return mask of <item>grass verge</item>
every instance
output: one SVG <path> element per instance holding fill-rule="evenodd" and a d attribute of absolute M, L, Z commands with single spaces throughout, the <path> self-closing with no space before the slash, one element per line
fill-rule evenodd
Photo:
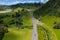
<path fill-rule="evenodd" d="M 17 30 L 16 28 L 9 28 L 9 32 L 6 34 L 5 35 L 5 36 L 3 40 L 31 40 L 32 34 L 32 29 L 28 29 L 24 28 L 26 29 L 21 29 Z"/>
<path fill-rule="evenodd" d="M 41 17 L 41 21 L 47 25 L 48 27 L 54 31 L 58 39 L 59 40 L 60 40 L 60 29 L 53 29 L 54 23 L 54 22 L 58 22 L 56 23 L 60 22 L 60 17 L 50 16 L 46 15 L 46 16 Z"/>

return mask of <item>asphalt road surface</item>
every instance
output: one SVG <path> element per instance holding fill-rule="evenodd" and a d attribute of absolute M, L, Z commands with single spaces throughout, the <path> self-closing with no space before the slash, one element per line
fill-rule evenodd
<path fill-rule="evenodd" d="M 29 12 L 30 15 L 32 19 L 33 25 L 33 29 L 32 36 L 32 40 L 38 40 L 38 36 L 37 27 L 36 20 L 33 15 L 32 12 Z"/>

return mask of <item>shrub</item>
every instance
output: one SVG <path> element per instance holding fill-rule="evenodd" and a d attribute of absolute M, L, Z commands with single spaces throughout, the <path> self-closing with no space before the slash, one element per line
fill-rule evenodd
<path fill-rule="evenodd" d="M 8 32 L 8 28 L 6 26 L 2 25 L 0 25 L 0 40 L 2 40 L 4 36 L 4 34 Z"/>
<path fill-rule="evenodd" d="M 58 23 L 54 25 L 55 30 L 56 29 L 60 29 L 60 23 Z"/>

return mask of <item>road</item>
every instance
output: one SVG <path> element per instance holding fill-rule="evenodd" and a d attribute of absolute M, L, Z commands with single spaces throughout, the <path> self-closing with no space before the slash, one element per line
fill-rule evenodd
<path fill-rule="evenodd" d="M 30 15 L 32 19 L 33 25 L 33 29 L 32 36 L 32 40 L 38 40 L 38 35 L 37 28 L 37 24 L 41 25 L 41 26 L 46 24 L 42 22 L 34 18 L 33 14 L 31 13 L 33 12 L 29 12 Z M 53 33 L 55 37 L 57 36 Z M 51 32 L 53 31 L 51 30 L 50 30 Z M 56 38 L 55 40 L 57 40 Z M 47 26 L 48 25 L 46 25 L 46 26 Z M 48 27 L 48 29 L 49 29 L 49 28 Z"/>
<path fill-rule="evenodd" d="M 5 13 L 13 11 L 11 9 L 7 9 L 3 11 L 0 11 L 0 13 Z"/>
<path fill-rule="evenodd" d="M 32 40 L 38 40 L 38 36 L 37 27 L 36 20 L 32 14 L 32 12 L 29 12 L 30 15 L 32 19 L 33 25 L 33 29 L 32 36 Z"/>

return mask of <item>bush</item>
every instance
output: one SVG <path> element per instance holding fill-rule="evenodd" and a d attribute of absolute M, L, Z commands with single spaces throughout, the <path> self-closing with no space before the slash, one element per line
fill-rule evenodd
<path fill-rule="evenodd" d="M 54 25 L 55 30 L 56 29 L 60 29 L 60 23 L 58 23 Z"/>
<path fill-rule="evenodd" d="M 0 20 L 0 24 L 3 24 L 3 20 Z"/>
<path fill-rule="evenodd" d="M 11 20 L 9 24 L 10 25 L 16 24 L 15 23 L 15 21 L 13 20 Z"/>
<path fill-rule="evenodd" d="M 4 34 L 8 32 L 8 28 L 6 26 L 2 25 L 0 25 L 0 40 L 2 40 L 4 36 Z"/>

